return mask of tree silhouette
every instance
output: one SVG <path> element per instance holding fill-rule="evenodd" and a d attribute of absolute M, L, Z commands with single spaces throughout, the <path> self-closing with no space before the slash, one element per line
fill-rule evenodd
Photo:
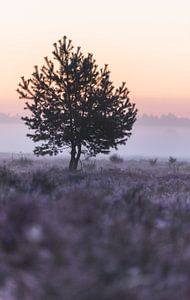
<path fill-rule="evenodd" d="M 53 54 L 55 63 L 47 57 L 45 57 L 45 62 L 41 69 L 36 66 L 31 78 L 27 80 L 22 76 L 17 91 L 21 98 L 27 100 L 25 109 L 30 110 L 30 116 L 21 117 L 32 132 L 28 135 L 33 141 L 38 143 L 34 150 L 35 155 L 55 155 L 62 151 L 66 147 L 70 147 L 71 151 L 71 156 L 69 166 L 69 170 L 76 170 L 82 153 L 88 153 L 91 157 L 99 153 L 109 153 L 111 147 L 117 149 L 118 145 L 125 144 L 131 133 L 132 127 L 136 119 L 137 111 L 134 104 L 131 103 L 128 97 L 129 92 L 124 82 L 119 88 L 115 89 L 110 79 L 110 73 L 106 64 L 101 70 L 97 66 L 92 54 L 89 54 L 85 57 L 82 53 L 79 46 L 75 51 L 71 41 L 65 37 L 54 44 L 54 49 Z"/>

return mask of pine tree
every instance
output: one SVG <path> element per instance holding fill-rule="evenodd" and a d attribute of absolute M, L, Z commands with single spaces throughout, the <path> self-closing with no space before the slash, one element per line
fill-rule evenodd
<path fill-rule="evenodd" d="M 32 132 L 26 135 L 38 144 L 33 152 L 37 155 L 55 155 L 62 151 L 66 146 L 71 149 L 71 157 L 69 167 L 70 170 L 76 170 L 82 153 L 87 153 L 91 156 L 95 156 L 99 153 L 109 153 L 111 148 L 117 149 L 118 145 L 125 144 L 131 133 L 132 127 L 136 119 L 137 110 L 134 104 L 131 103 L 128 96 L 129 92 L 124 82 L 119 88 L 115 89 L 110 79 L 110 72 L 107 64 L 101 69 L 99 69 L 91 53 L 84 57 L 79 46 L 75 51 L 71 41 L 65 37 L 54 44 L 54 49 L 53 54 L 55 63 L 47 57 L 45 57 L 45 62 L 41 69 L 36 66 L 30 79 L 21 78 L 17 91 L 22 99 L 26 99 L 26 109 L 30 111 L 30 116 L 21 117 Z"/>

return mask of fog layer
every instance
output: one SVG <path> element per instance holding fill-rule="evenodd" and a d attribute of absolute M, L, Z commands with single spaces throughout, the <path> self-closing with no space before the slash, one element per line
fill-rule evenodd
<path fill-rule="evenodd" d="M 172 156 L 184 158 L 190 157 L 190 120 L 178 118 L 170 115 L 171 116 L 159 117 L 161 118 L 144 116 L 138 120 L 133 128 L 132 135 L 125 146 L 119 147 L 118 154 L 125 157 L 130 156 L 165 157 Z M 8 118 L 0 121 L 0 152 L 19 153 L 19 152 L 26 153 L 31 153 L 34 148 L 34 144 L 26 135 L 28 131 L 27 127 L 21 122 L 11 121 L 10 123 Z"/>

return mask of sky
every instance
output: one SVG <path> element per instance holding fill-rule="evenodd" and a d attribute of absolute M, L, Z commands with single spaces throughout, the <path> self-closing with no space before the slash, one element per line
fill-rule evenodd
<path fill-rule="evenodd" d="M 31 1 L 21 0 L 0 0 L 0 35 L 1 41 L 0 54 L 0 112 L 23 115 L 24 101 L 18 99 L 16 89 L 22 75 L 29 78 L 33 71 L 33 65 L 42 65 L 44 56 L 52 57 L 53 44 L 65 35 L 72 40 L 75 46 L 81 46 L 84 53 L 93 53 L 98 65 L 108 64 L 111 72 L 111 77 L 116 88 L 121 82 L 125 81 L 130 92 L 131 101 L 135 102 L 140 114 L 144 113 L 157 115 L 168 113 L 172 113 L 178 116 L 189 117 L 190 113 L 190 10 L 190 0 L 132 0 L 103 0 L 90 1 L 84 0 L 77 1 L 51 0 L 35 0 Z"/>

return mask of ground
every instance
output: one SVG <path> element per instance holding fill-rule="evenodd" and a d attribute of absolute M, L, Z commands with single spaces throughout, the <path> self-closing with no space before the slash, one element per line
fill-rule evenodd
<path fill-rule="evenodd" d="M 38 159 L 22 156 L 1 156 L 0 166 L 0 299 L 7 300 L 25 299 L 30 300 L 52 299 L 79 300 L 167 300 L 190 299 L 190 170 L 190 163 L 180 161 L 138 159 L 125 160 L 118 163 L 107 160 L 87 161 L 80 164 L 79 169 L 76 173 L 72 173 L 67 170 L 67 161 L 60 158 L 56 159 Z"/>

